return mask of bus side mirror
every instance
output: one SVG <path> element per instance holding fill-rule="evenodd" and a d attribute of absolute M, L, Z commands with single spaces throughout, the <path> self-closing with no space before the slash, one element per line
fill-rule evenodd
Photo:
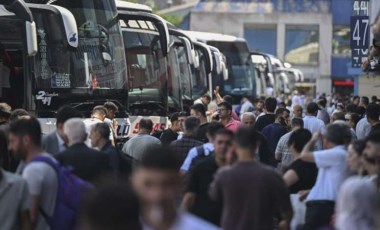
<path fill-rule="evenodd" d="M 29 56 L 34 56 L 37 52 L 38 48 L 37 43 L 37 33 L 36 26 L 35 22 L 31 22 L 27 21 L 25 22 L 26 34 L 27 48 L 27 52 Z"/>
<path fill-rule="evenodd" d="M 111 55 L 107 52 L 102 52 L 102 55 L 103 61 L 107 62 L 111 62 L 112 60 L 112 59 Z"/>

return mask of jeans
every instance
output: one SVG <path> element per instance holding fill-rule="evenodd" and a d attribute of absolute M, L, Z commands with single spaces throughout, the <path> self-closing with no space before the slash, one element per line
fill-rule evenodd
<path fill-rule="evenodd" d="M 308 201 L 306 204 L 306 208 L 305 223 L 303 229 L 306 230 L 317 230 L 330 224 L 332 215 L 334 214 L 335 203 L 332 201 L 319 200 L 317 201 Z"/>

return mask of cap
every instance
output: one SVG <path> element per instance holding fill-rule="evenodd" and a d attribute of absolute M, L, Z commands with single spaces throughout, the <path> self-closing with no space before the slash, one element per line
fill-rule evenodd
<path fill-rule="evenodd" d="M 319 110 L 320 109 L 318 105 L 316 105 L 318 104 L 314 102 L 310 102 L 307 106 L 307 112 L 312 113 L 313 113 Z"/>

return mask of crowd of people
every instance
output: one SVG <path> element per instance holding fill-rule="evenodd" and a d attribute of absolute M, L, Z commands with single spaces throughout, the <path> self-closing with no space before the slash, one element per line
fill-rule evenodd
<path fill-rule="evenodd" d="M 63 106 L 56 113 L 56 130 L 49 134 L 42 134 L 40 122 L 25 110 L 12 108 L 4 103 L 0 103 L 0 229 L 44 230 L 55 229 L 115 230 L 122 229 L 194 230 L 211 229 L 244 230 L 305 229 L 369 230 L 378 229 L 379 188 L 380 184 L 380 106 L 377 98 L 355 96 L 347 100 L 334 101 L 323 95 L 306 103 L 297 92 L 290 98 L 283 99 L 270 97 L 253 101 L 244 96 L 240 105 L 234 108 L 232 97 L 217 95 L 214 108 L 210 96 L 204 95 L 191 106 L 189 113 L 180 112 L 170 115 L 170 128 L 156 132 L 152 120 L 144 118 L 139 121 L 139 132 L 120 148 L 116 147 L 116 135 L 117 123 L 114 118 L 118 108 L 111 102 L 94 107 L 90 118 L 83 118 L 75 108 Z"/>

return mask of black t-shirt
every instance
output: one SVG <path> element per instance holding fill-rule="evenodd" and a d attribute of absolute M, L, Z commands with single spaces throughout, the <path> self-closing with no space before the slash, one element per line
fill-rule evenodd
<path fill-rule="evenodd" d="M 218 226 L 220 226 L 220 222 L 222 210 L 221 204 L 216 203 L 210 199 L 208 194 L 209 186 L 214 179 L 214 175 L 218 169 L 218 165 L 216 164 L 215 157 L 211 156 L 212 157 L 208 157 L 197 164 L 190 172 L 189 182 L 187 188 L 187 192 L 195 193 L 196 197 L 193 205 L 190 212 L 197 216 Z"/>
<path fill-rule="evenodd" d="M 261 116 L 257 119 L 257 120 L 255 124 L 255 126 L 256 130 L 261 131 L 263 130 L 263 128 L 270 124 L 274 123 L 275 119 L 275 114 L 266 114 Z"/>
<path fill-rule="evenodd" d="M 373 134 L 372 133 L 380 131 L 380 123 L 378 123 L 373 126 L 371 128 L 369 135 Z"/>
<path fill-rule="evenodd" d="M 170 129 L 168 129 L 163 131 L 160 137 L 161 142 L 163 147 L 168 147 L 170 144 L 172 142 L 176 140 L 177 140 L 178 136 L 178 134 L 174 132 Z"/>
<path fill-rule="evenodd" d="M 197 140 L 204 142 L 202 143 L 207 143 L 208 141 L 207 137 L 206 136 L 207 131 L 209 124 L 210 123 L 206 123 L 201 125 L 200 125 L 197 132 Z"/>
<path fill-rule="evenodd" d="M 318 171 L 318 170 L 315 163 L 306 162 L 299 159 L 297 159 L 289 166 L 288 170 L 294 170 L 297 175 L 299 179 L 296 183 L 289 187 L 289 190 L 291 194 L 297 193 L 302 190 L 306 190 L 311 189 L 314 185 L 317 177 Z"/>

